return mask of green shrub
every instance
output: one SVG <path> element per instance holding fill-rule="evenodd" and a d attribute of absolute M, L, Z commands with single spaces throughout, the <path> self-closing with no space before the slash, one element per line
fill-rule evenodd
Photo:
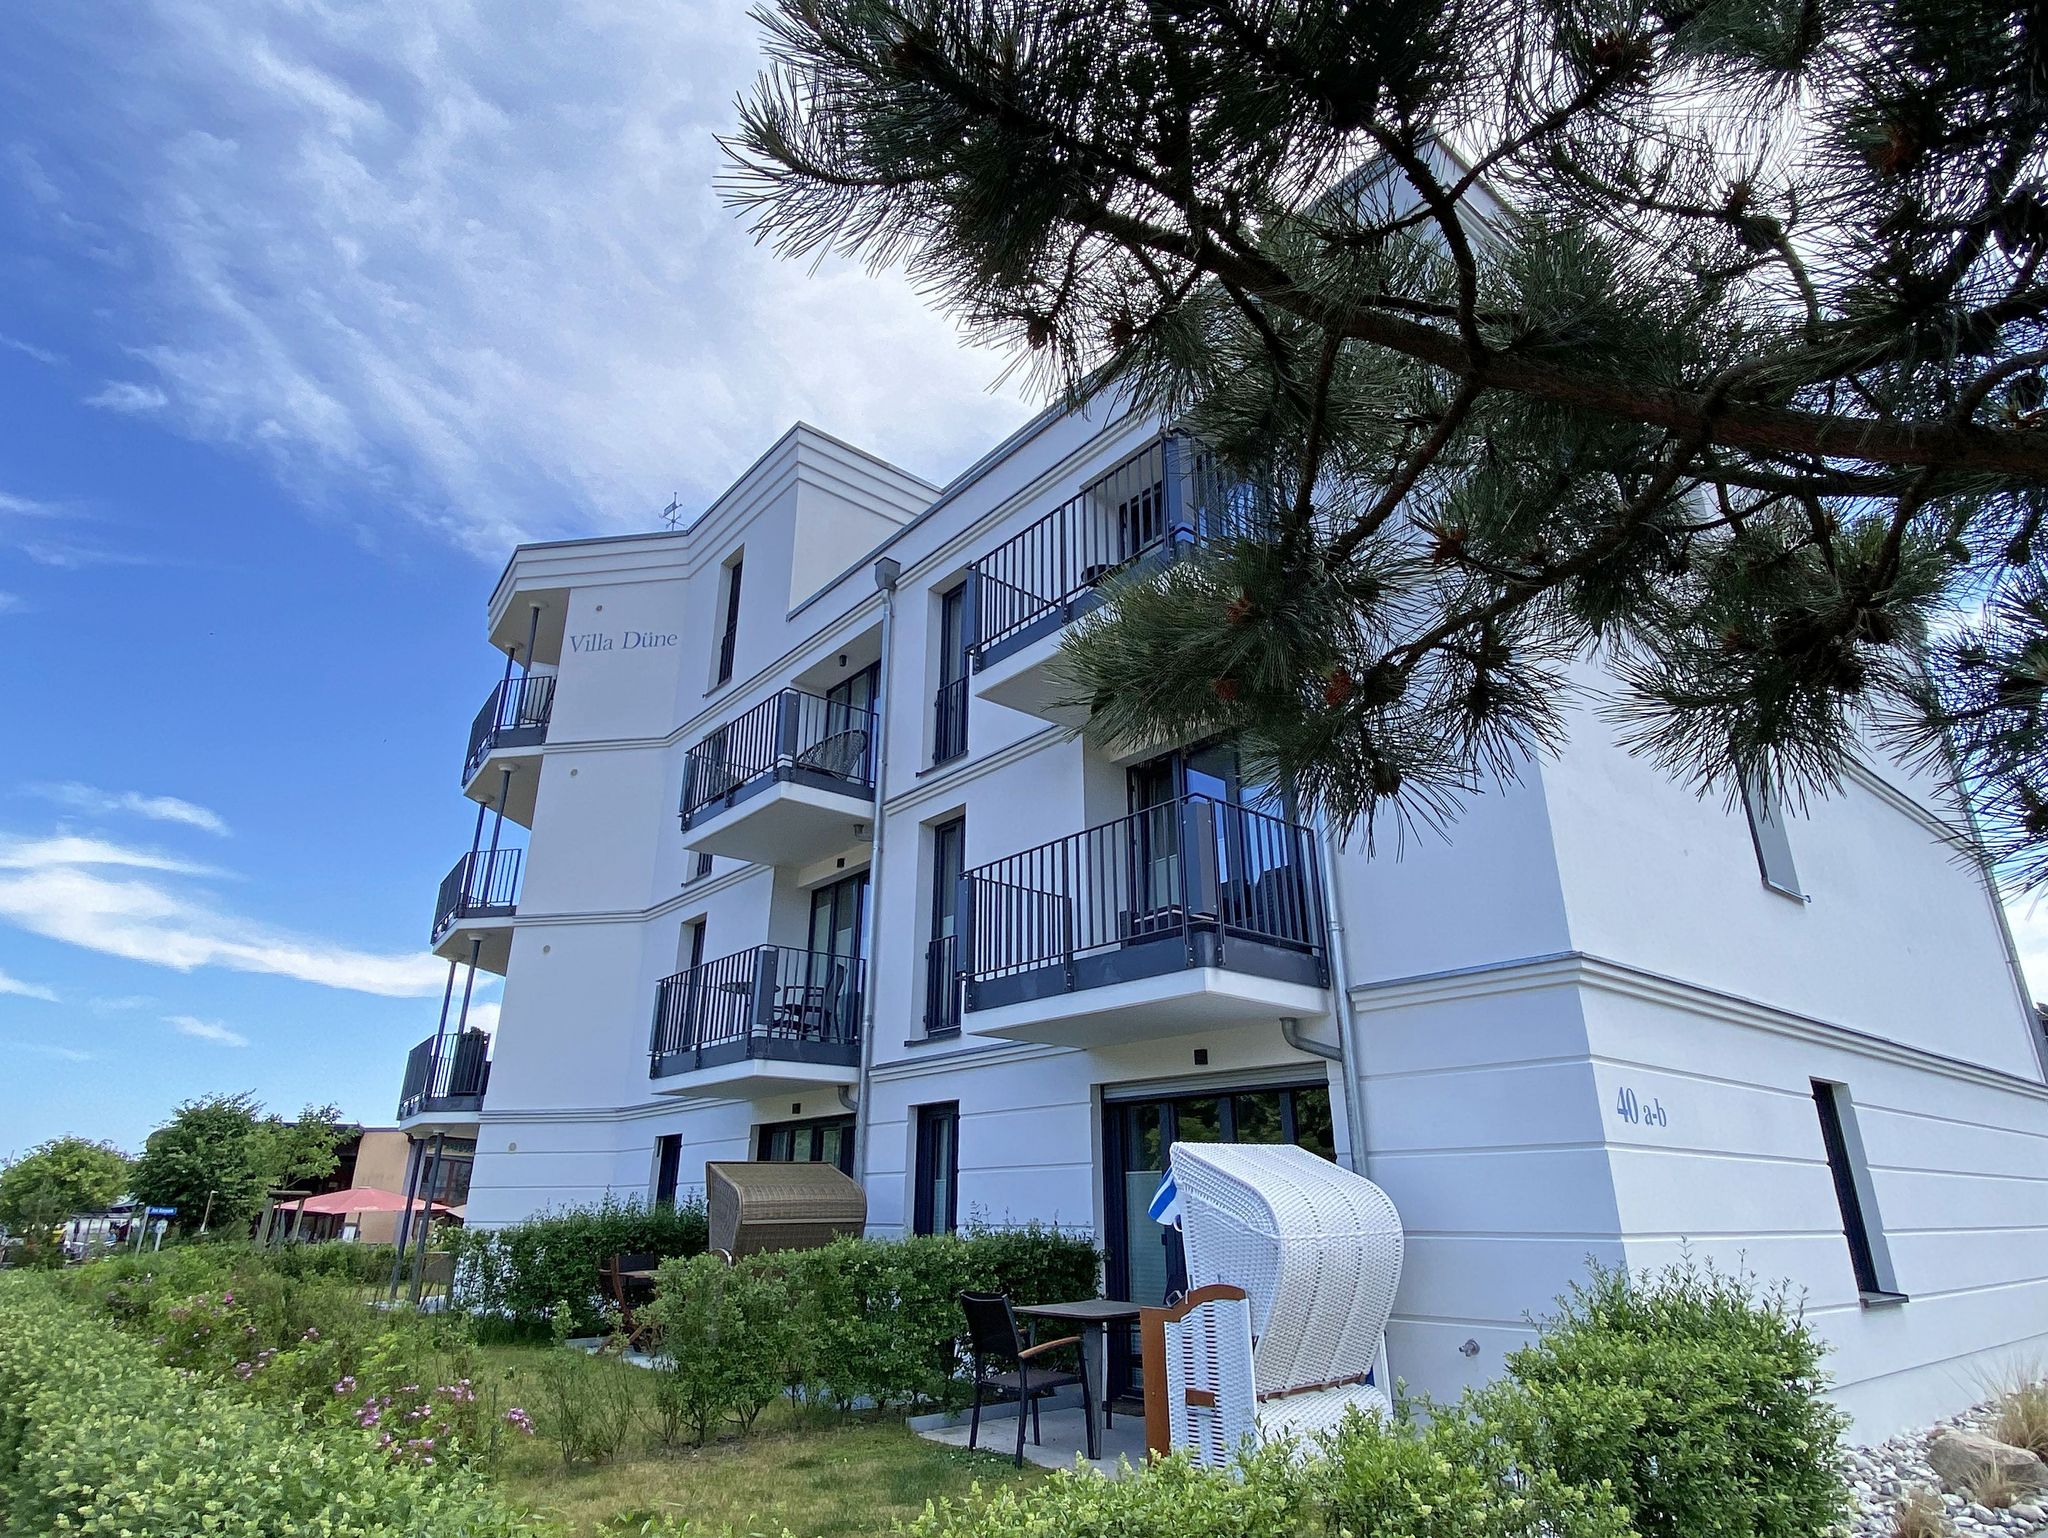
<path fill-rule="evenodd" d="M 641 1370 L 569 1345 L 571 1311 L 565 1305 L 553 1311 L 553 1350 L 544 1353 L 536 1368 L 544 1428 L 557 1442 L 565 1464 L 606 1462 L 618 1454 L 640 1415 L 639 1381 Z"/>
<path fill-rule="evenodd" d="M 427 1534 L 491 1538 L 531 1532 L 531 1524 L 467 1473 L 437 1465 L 394 1463 L 356 1431 L 328 1429 L 149 1360 L 112 1324 L 92 1317 L 38 1278 L 0 1278 L 0 1533 L 17 1538 L 63 1531 L 148 1534 L 212 1534 L 227 1538 L 271 1538 L 280 1533 L 321 1533 L 333 1538 L 413 1538 Z"/>
<path fill-rule="evenodd" d="M 606 1309 L 600 1268 L 615 1255 L 642 1252 L 667 1257 L 702 1254 L 707 1247 L 706 1217 L 702 1205 L 686 1203 L 672 1207 L 607 1196 L 596 1205 L 553 1210 L 518 1224 L 492 1230 L 461 1230 L 448 1237 L 456 1262 L 455 1303 L 487 1330 L 531 1337 L 548 1334 L 556 1303 L 567 1301 L 572 1335 L 587 1336 L 604 1332 Z"/>
<path fill-rule="evenodd" d="M 1285 1448 L 1267 1448 L 1243 1457 L 1234 1477 L 1196 1469 L 1181 1456 L 1156 1462 L 1113 1482 L 1091 1472 L 1059 1471 L 1041 1482 L 990 1489 L 977 1485 L 967 1497 L 936 1502 L 905 1527 L 906 1538 L 1294 1538 L 1310 1529 L 1305 1479 Z"/>
<path fill-rule="evenodd" d="M 1565 1482 L 1550 1469 L 1520 1467 L 1483 1399 L 1438 1408 L 1418 1422 L 1402 1417 L 1389 1424 L 1355 1414 L 1323 1442 L 1323 1456 L 1307 1461 L 1301 1470 L 1309 1502 L 1321 1517 L 1324 1531 L 1392 1538 L 1632 1538 L 1629 1522 L 1605 1486 L 1583 1489 Z"/>
<path fill-rule="evenodd" d="M 700 1446 L 717 1423 L 728 1418 L 747 1431 L 763 1408 L 785 1388 L 794 1332 L 789 1284 L 781 1269 L 755 1256 L 730 1266 L 714 1255 L 666 1261 L 660 1269 L 657 1298 L 648 1311 L 661 1333 L 654 1394 L 664 1442 L 671 1442 L 685 1426 Z"/>
<path fill-rule="evenodd" d="M 1805 1325 L 1782 1286 L 1759 1294 L 1747 1280 L 1689 1262 L 1644 1277 L 1596 1268 L 1589 1282 L 1574 1288 L 1536 1342 L 1509 1355 L 1507 1384 L 1490 1398 L 1524 1462 L 1580 1486 L 1608 1483 L 1644 1538 L 1812 1538 L 1844 1519 L 1848 1497 L 1837 1470 L 1845 1417 L 1823 1397 L 1822 1343 Z"/>
<path fill-rule="evenodd" d="M 956 1342 L 965 1326 L 957 1295 L 966 1290 L 1007 1292 L 1021 1302 L 1064 1301 L 1093 1295 L 1099 1255 L 1089 1241 L 1057 1230 L 1037 1226 L 1015 1230 L 971 1230 L 963 1235 L 923 1236 L 898 1241 L 845 1237 L 819 1248 L 753 1257 L 742 1266 L 772 1283 L 788 1300 L 788 1327 L 773 1338 L 784 1383 L 847 1408 L 860 1404 L 959 1403 L 964 1395 Z M 709 1267 L 663 1268 L 657 1317 L 672 1309 L 709 1317 L 716 1308 L 704 1291 L 717 1274 Z"/>

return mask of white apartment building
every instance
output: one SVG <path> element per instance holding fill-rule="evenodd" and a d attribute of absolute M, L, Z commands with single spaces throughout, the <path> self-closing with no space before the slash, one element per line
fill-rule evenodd
<path fill-rule="evenodd" d="M 467 1218 L 491 1225 L 608 1192 L 664 1200 L 699 1189 L 706 1159 L 833 1159 L 865 1185 L 876 1235 L 1039 1220 L 1091 1232 L 1106 1250 L 1108 1293 L 1156 1302 L 1173 1282 L 1175 1238 L 1144 1214 L 1173 1139 L 1293 1140 L 1370 1174 L 1399 1206 L 1409 1249 L 1388 1351 L 1394 1375 L 1435 1395 L 1487 1378 L 1590 1259 L 1639 1267 L 1691 1252 L 1801 1288 L 1859 1432 L 1877 1436 L 1967 1404 L 2006 1356 L 2048 1348 L 2048 1101 L 2041 1036 L 1994 894 L 1947 845 L 1936 785 L 1875 756 L 1803 815 L 1699 801 L 1583 712 L 1569 750 L 1471 803 L 1446 839 L 1342 848 L 1294 819 L 1284 793 L 1242 782 L 1229 743 L 1172 743 L 1121 756 L 1079 737 L 1048 665 L 1106 571 L 1175 557 L 1219 500 L 1190 445 L 1137 415 L 1046 412 L 942 489 L 800 424 L 680 531 L 521 546 L 490 596 L 488 635 L 507 672 L 473 727 L 462 786 L 478 807 L 471 848 L 442 886 L 432 943 L 452 964 L 441 1028 L 413 1052 L 401 1114 L 425 1164 L 474 1152 Z M 463 1026 L 476 968 L 506 978 L 495 1043 Z"/>

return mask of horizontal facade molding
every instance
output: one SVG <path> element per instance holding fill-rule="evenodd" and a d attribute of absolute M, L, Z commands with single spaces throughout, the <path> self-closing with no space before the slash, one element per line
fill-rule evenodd
<path fill-rule="evenodd" d="M 1715 1019 L 1803 1039 L 1993 1089 L 2017 1093 L 2048 1105 L 2048 1084 L 1896 1042 L 1851 1027 L 1781 1009 L 1702 985 L 1577 950 L 1355 985 L 1350 992 L 1354 1007 L 1368 1012 L 1461 999 L 1577 987 L 1663 1004 Z"/>

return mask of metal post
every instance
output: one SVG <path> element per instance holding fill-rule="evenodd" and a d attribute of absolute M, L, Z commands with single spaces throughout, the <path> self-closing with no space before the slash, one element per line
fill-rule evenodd
<path fill-rule="evenodd" d="M 421 1197 L 421 1206 L 409 1293 L 410 1301 L 416 1308 L 421 1296 L 424 1262 L 431 1231 L 432 1196 L 438 1173 L 445 1133 L 436 1132 L 428 1159 Z"/>
<path fill-rule="evenodd" d="M 487 873 L 495 872 L 495 859 L 499 844 L 504 818 L 504 809 L 509 796 L 509 786 L 513 771 L 509 766 L 502 770 L 501 789 L 496 805 L 496 819 L 493 826 L 486 866 Z M 490 877 L 486 875 L 487 896 Z"/>
<path fill-rule="evenodd" d="M 394 1256 L 387 1292 L 390 1299 L 395 1301 L 403 1274 L 405 1254 L 411 1237 L 413 1205 L 417 1192 L 422 1160 L 423 1140 L 409 1136 L 408 1163 L 404 1191 L 404 1205 L 400 1213 L 394 1239 Z"/>
<path fill-rule="evenodd" d="M 458 1038 L 466 1029 L 466 1019 L 471 1000 L 480 955 L 481 935 L 472 936 L 472 952 L 470 957 L 458 1022 Z M 440 1043 L 437 1038 L 436 1057 L 440 1056 Z"/>
<path fill-rule="evenodd" d="M 976 934 L 976 926 L 973 902 L 973 882 L 963 869 L 963 874 L 956 879 L 954 950 L 953 969 L 960 976 L 957 982 L 949 978 L 949 987 L 958 986 L 960 993 L 960 1009 L 963 1015 L 967 1007 L 967 997 L 973 986 Z M 962 862 L 964 868 L 965 852 L 963 839 Z"/>
<path fill-rule="evenodd" d="M 868 890 L 863 923 L 862 960 L 872 962 L 877 915 L 880 910 L 885 842 L 890 703 L 893 698 L 893 640 L 896 590 L 901 573 L 900 563 L 886 556 L 874 563 L 874 579 L 882 597 L 883 608 L 877 685 L 871 707 L 875 720 L 874 784 Z M 869 1130 L 873 1115 L 871 1097 L 877 988 L 870 983 L 862 988 L 861 1035 L 858 1046 L 854 1178 L 865 1189 L 870 1146 Z"/>
<path fill-rule="evenodd" d="M 534 653 L 537 642 L 537 631 L 542 605 L 535 603 L 530 606 L 530 615 L 529 630 L 523 662 L 523 669 L 525 676 L 531 676 L 532 672 Z"/>
<path fill-rule="evenodd" d="M 454 982 L 459 963 L 451 956 L 448 975 L 444 988 L 444 996 L 436 1031 L 433 1058 L 439 1058 L 446 1027 Z M 480 946 L 480 938 L 473 938 L 472 967 L 475 961 L 476 948 Z M 431 1085 L 431 1071 L 429 1077 L 429 1090 Z"/>

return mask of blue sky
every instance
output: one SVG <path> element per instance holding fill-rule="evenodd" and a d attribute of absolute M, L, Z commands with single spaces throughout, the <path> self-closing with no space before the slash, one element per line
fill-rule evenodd
<path fill-rule="evenodd" d="M 0 77 L 0 1065 L 0 1158 L 70 1130 L 134 1146 L 182 1097 L 249 1088 L 280 1109 L 328 1099 L 365 1121 L 390 1118 L 406 1049 L 433 1029 L 444 968 L 422 952 L 435 884 L 468 842 L 471 814 L 456 785 L 468 722 L 502 665 L 482 643 L 483 602 L 516 539 L 650 527 L 672 494 L 699 506 L 799 416 L 942 480 L 1022 418 L 1028 406 L 897 279 L 776 261 L 717 201 L 715 134 L 759 61 L 740 6 L 209 3 L 122 8 L 37 7 L 12 16 Z"/>
<path fill-rule="evenodd" d="M 17 7 L 0 67 L 0 924 L 0 1158 L 63 1131 L 135 1145 L 183 1097 L 246 1087 L 283 1110 L 330 1099 L 361 1120 L 391 1116 L 406 1048 L 433 1029 L 443 969 L 421 951 L 435 885 L 469 838 L 470 813 L 455 784 L 469 720 L 500 667 L 482 643 L 483 600 L 515 540 L 649 527 L 672 494 L 697 507 L 799 416 L 942 481 L 1023 417 L 1027 405 L 897 278 L 780 262 L 754 246 L 713 190 L 732 98 L 758 67 L 755 31 L 738 4 L 139 2 L 129 7 Z M 2036 977 L 2048 980 L 2048 914 L 2015 917 Z"/>

